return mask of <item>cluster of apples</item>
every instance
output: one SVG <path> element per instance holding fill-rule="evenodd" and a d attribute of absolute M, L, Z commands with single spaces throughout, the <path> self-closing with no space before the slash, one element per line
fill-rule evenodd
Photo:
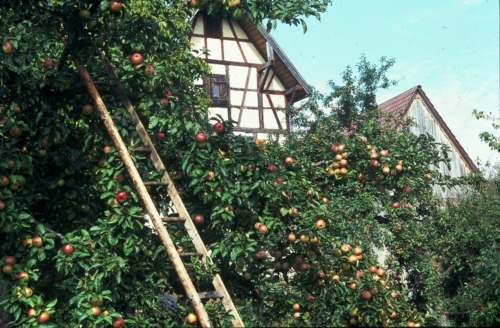
<path fill-rule="evenodd" d="M 335 154 L 335 158 L 334 156 L 335 161 L 326 168 L 327 174 L 331 176 L 335 175 L 340 176 L 348 176 L 349 163 L 347 159 L 349 154 L 345 150 L 345 145 L 341 144 L 337 145 L 333 144 L 330 149 Z"/>

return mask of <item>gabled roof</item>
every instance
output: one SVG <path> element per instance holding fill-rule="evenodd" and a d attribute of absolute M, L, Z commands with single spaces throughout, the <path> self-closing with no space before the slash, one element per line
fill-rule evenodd
<path fill-rule="evenodd" d="M 413 101 L 418 94 L 430 112 L 459 153 L 461 157 L 469 168 L 471 172 L 477 172 L 478 170 L 476 166 L 461 145 L 437 111 L 422 89 L 420 85 L 419 85 L 406 91 L 399 95 L 384 102 L 377 107 L 384 113 L 390 113 L 395 114 L 395 120 L 401 115 L 405 116 L 407 115 Z"/>
<path fill-rule="evenodd" d="M 294 102 L 305 98 L 311 93 L 307 83 L 283 51 L 275 40 L 267 31 L 265 27 L 257 28 L 250 14 L 246 13 L 238 23 L 247 34 L 250 39 L 256 47 L 260 54 L 264 58 L 268 58 L 266 42 L 271 46 L 274 51 L 274 61 L 273 70 L 286 89 L 291 89 L 297 86 L 302 86 L 296 92 L 294 99 Z"/>

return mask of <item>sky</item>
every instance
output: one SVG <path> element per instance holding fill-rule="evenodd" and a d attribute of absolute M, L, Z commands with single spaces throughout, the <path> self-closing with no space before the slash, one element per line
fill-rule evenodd
<path fill-rule="evenodd" d="M 387 74 L 390 79 L 397 80 L 399 84 L 376 94 L 379 104 L 419 84 L 474 163 L 478 157 L 484 165 L 485 161 L 500 162 L 500 153 L 490 150 L 479 138 L 479 133 L 486 131 L 494 132 L 490 121 L 478 120 L 472 116 L 473 108 L 500 116 L 500 21 L 499 0 L 335 0 L 318 22 L 315 18 L 305 19 L 309 30 L 304 34 L 301 26 L 278 25 L 271 33 L 285 53 L 307 82 L 321 92 L 329 92 L 328 81 L 342 83 L 341 74 L 347 66 L 355 67 L 363 53 L 370 63 L 378 63 L 381 57 L 394 58 L 396 62 Z"/>

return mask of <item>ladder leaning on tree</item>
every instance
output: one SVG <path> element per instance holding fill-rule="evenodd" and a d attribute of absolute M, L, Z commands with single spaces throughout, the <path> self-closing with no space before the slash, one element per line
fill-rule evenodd
<path fill-rule="evenodd" d="M 189 253 L 190 256 L 199 256 L 204 260 L 209 257 L 205 246 L 168 173 L 148 135 L 146 130 L 132 105 L 115 72 L 113 67 L 104 53 L 100 50 L 99 55 L 108 76 L 114 82 L 115 90 L 124 107 L 132 116 L 138 133 L 142 143 L 145 147 L 156 170 L 163 173 L 163 182 L 156 182 L 152 184 L 165 186 L 168 194 L 179 216 L 174 218 L 162 218 L 154 204 L 146 188 L 147 182 L 143 182 L 133 161 L 116 127 L 89 74 L 78 57 L 72 58 L 93 100 L 101 118 L 129 174 L 140 197 L 176 271 L 178 277 L 193 307 L 199 322 L 204 327 L 210 327 L 211 325 L 208 315 L 200 298 L 221 298 L 224 308 L 233 316 L 232 323 L 234 327 L 245 327 L 219 274 L 216 275 L 212 282 L 214 286 L 215 292 L 198 293 L 195 288 L 170 236 L 164 224 L 165 222 L 184 221 L 184 225 L 195 246 L 196 253 Z M 58 69 L 63 65 L 68 53 L 66 48 L 58 64 Z"/>

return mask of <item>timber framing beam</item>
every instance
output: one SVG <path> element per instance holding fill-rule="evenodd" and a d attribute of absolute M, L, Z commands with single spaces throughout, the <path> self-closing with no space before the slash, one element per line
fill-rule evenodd
<path fill-rule="evenodd" d="M 260 72 L 267 68 L 272 67 L 274 65 L 274 61 L 269 61 L 263 64 L 258 67 L 258 72 Z"/>
<path fill-rule="evenodd" d="M 234 126 L 233 131 L 237 132 L 254 133 L 285 133 L 286 131 L 282 129 L 275 129 L 255 128 L 249 128 L 239 127 L 235 127 Z"/>
<path fill-rule="evenodd" d="M 287 96 L 294 93 L 294 92 L 298 91 L 303 90 L 303 86 L 299 84 L 297 85 L 296 85 L 290 88 L 285 91 L 285 96 Z"/>
<path fill-rule="evenodd" d="M 263 92 L 265 82 L 267 79 L 270 71 L 271 71 L 270 67 L 266 67 L 265 70 L 263 74 L 261 74 L 261 77 L 258 84 L 258 90 L 259 92 Z"/>

